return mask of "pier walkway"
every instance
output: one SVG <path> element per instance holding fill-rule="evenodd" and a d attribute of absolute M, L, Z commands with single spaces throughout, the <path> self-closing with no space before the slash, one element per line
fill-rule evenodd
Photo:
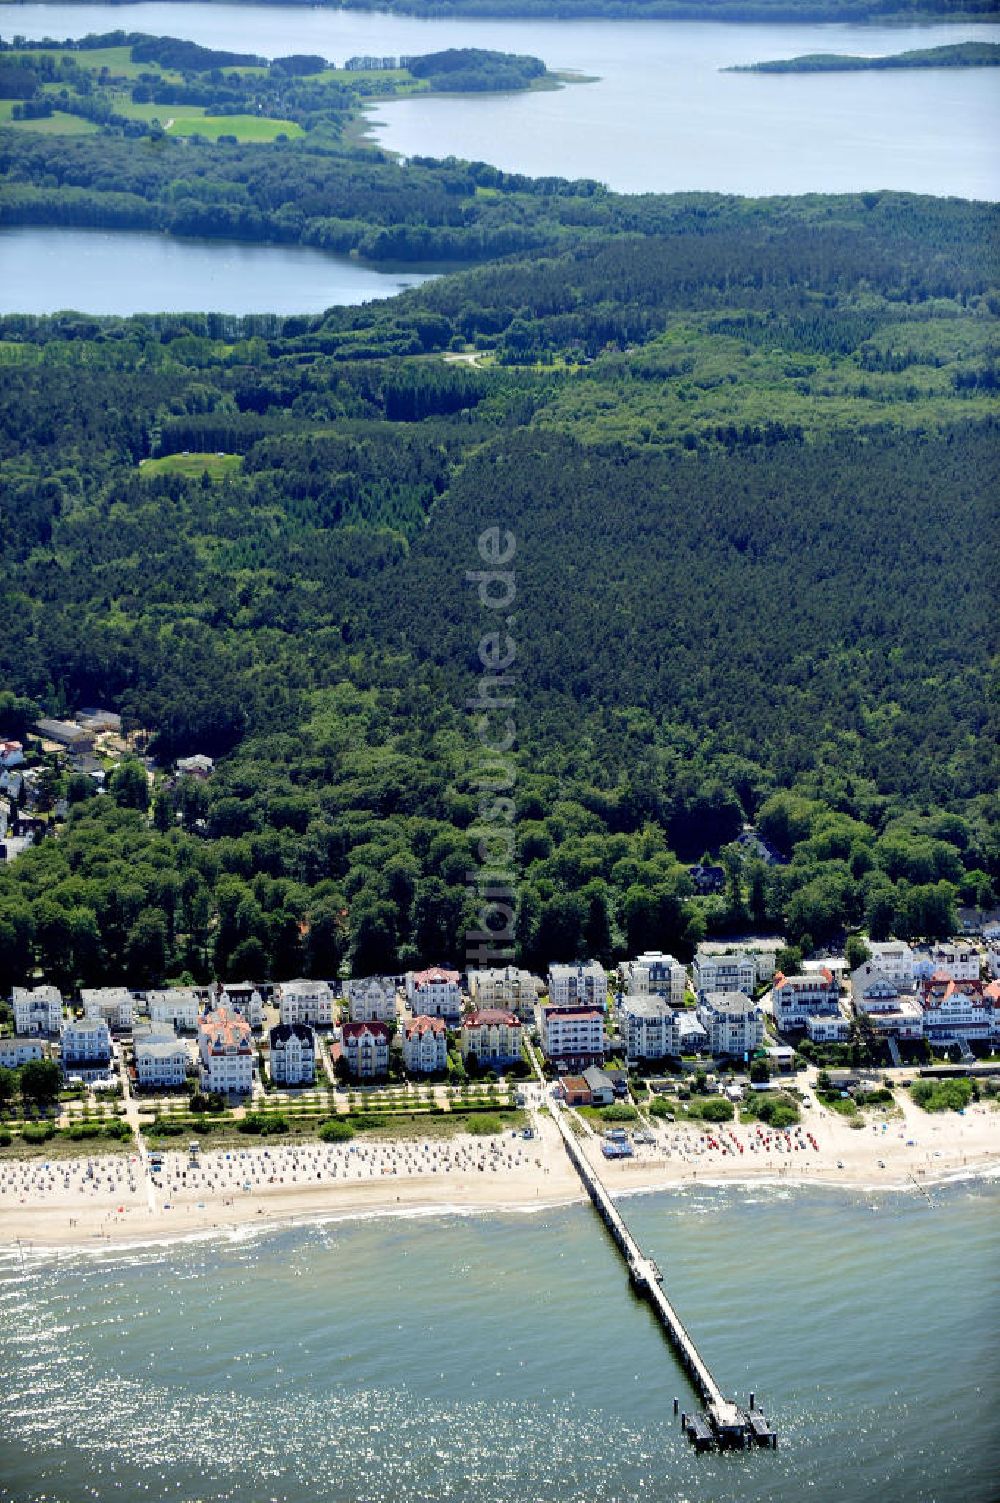
<path fill-rule="evenodd" d="M 635 1289 L 647 1299 L 668 1336 L 693 1386 L 704 1404 L 712 1438 L 721 1446 L 743 1446 L 750 1443 L 776 1447 L 776 1436 L 759 1410 L 755 1409 L 752 1394 L 749 1413 L 725 1397 L 665 1292 L 661 1273 L 654 1260 L 645 1255 L 615 1205 L 598 1172 L 585 1155 L 570 1126 L 565 1109 L 554 1107 L 554 1118 L 570 1159 L 580 1176 L 591 1200 L 626 1262 L 630 1279 Z M 684 1430 L 696 1445 L 703 1446 L 706 1440 L 705 1427 L 694 1417 L 683 1416 Z"/>

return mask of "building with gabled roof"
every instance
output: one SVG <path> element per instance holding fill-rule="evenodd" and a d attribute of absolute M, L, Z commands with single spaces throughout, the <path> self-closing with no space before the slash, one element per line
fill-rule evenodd
<path fill-rule="evenodd" d="M 432 1074 L 444 1071 L 447 1066 L 447 1026 L 443 1018 L 420 1015 L 404 1022 L 400 1029 L 404 1067 L 410 1073 Z"/>
<path fill-rule="evenodd" d="M 203 1090 L 223 1094 L 250 1094 L 253 1088 L 255 1059 L 255 1051 L 250 1024 L 242 1015 L 220 1004 L 215 1010 L 202 1016 L 199 1021 L 200 1078 Z"/>
<path fill-rule="evenodd" d="M 520 1062 L 522 1055 L 523 1026 L 517 1015 L 511 1009 L 483 1008 L 469 1014 L 463 1019 L 461 1029 L 461 1050 L 463 1061 L 475 1060 L 480 1067 L 501 1068 Z"/>
<path fill-rule="evenodd" d="M 305 1022 L 280 1022 L 269 1034 L 269 1066 L 271 1078 L 276 1085 L 291 1086 L 312 1085 L 316 1076 L 316 1041 L 313 1029 Z"/>
<path fill-rule="evenodd" d="M 386 1024 L 372 1020 L 347 1023 L 342 1028 L 342 1056 L 349 1074 L 358 1079 L 371 1079 L 385 1076 L 388 1072 L 390 1036 L 390 1029 Z"/>

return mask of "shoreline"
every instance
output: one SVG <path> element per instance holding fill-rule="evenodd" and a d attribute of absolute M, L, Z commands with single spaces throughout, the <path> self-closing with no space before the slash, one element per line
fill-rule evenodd
<path fill-rule="evenodd" d="M 0 1251 L 32 1256 L 113 1251 L 335 1222 L 482 1215 L 530 1215 L 588 1201 L 551 1120 L 539 1118 L 533 1143 L 505 1138 L 396 1143 L 373 1139 L 351 1149 L 313 1143 L 203 1153 L 195 1182 L 185 1153 L 166 1154 L 163 1183 L 146 1175 L 136 1156 L 120 1159 L 113 1173 L 102 1156 L 67 1169 L 66 1162 L 6 1161 L 0 1197 Z M 596 1135 L 584 1141 L 614 1200 L 693 1190 L 844 1190 L 860 1195 L 919 1194 L 930 1200 L 932 1192 L 958 1183 L 1000 1179 L 1000 1118 L 988 1113 L 963 1126 L 965 1141 L 932 1146 L 942 1124 L 929 1120 L 922 1143 L 883 1131 L 837 1131 L 840 1123 L 815 1124 L 831 1140 L 811 1147 L 807 1130 L 767 1149 L 746 1124 L 717 1139 L 717 1151 L 709 1150 L 701 1133 L 680 1127 L 629 1161 L 604 1162 Z M 752 1162 L 745 1150 L 762 1154 Z"/>

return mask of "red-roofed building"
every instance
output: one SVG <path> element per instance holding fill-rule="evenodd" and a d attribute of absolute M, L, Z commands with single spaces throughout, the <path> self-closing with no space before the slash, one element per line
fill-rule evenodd
<path fill-rule="evenodd" d="M 447 1065 L 447 1028 L 443 1019 L 421 1015 L 403 1023 L 401 1030 L 404 1066 L 410 1073 L 432 1073 L 444 1071 Z"/>
<path fill-rule="evenodd" d="M 7 769 L 23 764 L 24 759 L 22 742 L 13 740 L 0 740 L 0 768 Z"/>
<path fill-rule="evenodd" d="M 343 1056 L 349 1073 L 355 1078 L 362 1079 L 377 1078 L 387 1075 L 390 1037 L 390 1029 L 386 1024 L 375 1021 L 344 1023 L 342 1030 L 342 1040 Z"/>
<path fill-rule="evenodd" d="M 987 1041 L 991 1037 L 994 1018 L 994 1006 L 985 994 L 987 990 L 980 980 L 955 980 L 939 971 L 922 987 L 922 999 L 925 1037 L 934 1045 L 945 1046 L 952 1042 Z"/>
<path fill-rule="evenodd" d="M 523 1029 L 521 1022 L 515 1013 L 505 1009 L 486 1008 L 471 1013 L 463 1020 L 461 1030 L 461 1050 L 463 1061 L 473 1058 L 481 1067 L 501 1068 L 521 1061 Z"/>
<path fill-rule="evenodd" d="M 249 1094 L 253 1087 L 255 1053 L 250 1025 L 241 1015 L 223 1006 L 199 1018 L 200 1083 L 203 1090 L 223 1094 Z"/>
<path fill-rule="evenodd" d="M 815 972 L 788 976 L 779 971 L 775 974 L 772 991 L 772 1000 L 775 1022 L 779 1028 L 805 1028 L 808 1017 L 829 1014 L 834 1017 L 839 1011 L 839 982 L 832 971 L 824 967 Z"/>
<path fill-rule="evenodd" d="M 447 1021 L 457 1023 L 461 1017 L 462 997 L 459 972 L 440 967 L 432 967 L 422 971 L 408 973 L 406 983 L 407 997 L 414 1014 L 443 1018 Z"/>

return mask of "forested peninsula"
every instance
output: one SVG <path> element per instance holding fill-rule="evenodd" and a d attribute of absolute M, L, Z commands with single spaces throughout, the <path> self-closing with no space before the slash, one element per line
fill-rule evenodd
<path fill-rule="evenodd" d="M 466 878 L 484 818 L 467 703 L 477 681 L 483 614 L 466 582 L 483 530 L 500 524 L 517 539 L 514 845 L 518 876 L 517 955 L 525 962 L 664 946 L 686 956 L 701 934 L 774 925 L 806 952 L 864 921 L 873 935 L 950 933 L 960 901 L 995 902 L 1000 874 L 1000 827 L 988 676 L 994 633 L 982 586 L 993 566 L 992 498 L 999 491 L 997 211 L 989 206 L 888 194 L 759 202 L 704 195 L 623 199 L 589 184 L 530 182 L 459 162 L 402 167 L 369 153 L 316 153 L 300 141 L 258 146 L 36 135 L 0 131 L 5 203 L 49 218 L 149 204 L 239 206 L 249 183 L 259 216 L 358 224 L 357 234 L 424 248 L 442 235 L 509 235 L 506 256 L 384 303 L 300 318 L 12 316 L 0 320 L 0 609 L 0 734 L 32 742 L 36 717 L 106 704 L 162 770 L 151 791 L 138 761 L 110 768 L 107 793 L 44 753 L 36 844 L 0 872 L 0 986 L 23 982 L 41 957 L 53 982 L 333 973 L 346 957 L 358 973 L 456 955 L 478 901 Z M 700 896 L 688 867 L 707 852 L 726 866 L 725 891 Z M 173 777 L 174 758 L 196 752 L 216 759 L 208 780 Z M 749 823 L 770 843 L 773 860 L 740 839 Z"/>
<path fill-rule="evenodd" d="M 871 71 L 903 69 L 993 67 L 1000 65 L 1000 44 L 980 42 L 968 42 L 881 56 L 857 56 L 827 53 L 802 55 L 791 59 L 763 61 L 746 65 L 739 65 L 723 70 L 728 72 L 773 74 L 780 73 Z"/>

